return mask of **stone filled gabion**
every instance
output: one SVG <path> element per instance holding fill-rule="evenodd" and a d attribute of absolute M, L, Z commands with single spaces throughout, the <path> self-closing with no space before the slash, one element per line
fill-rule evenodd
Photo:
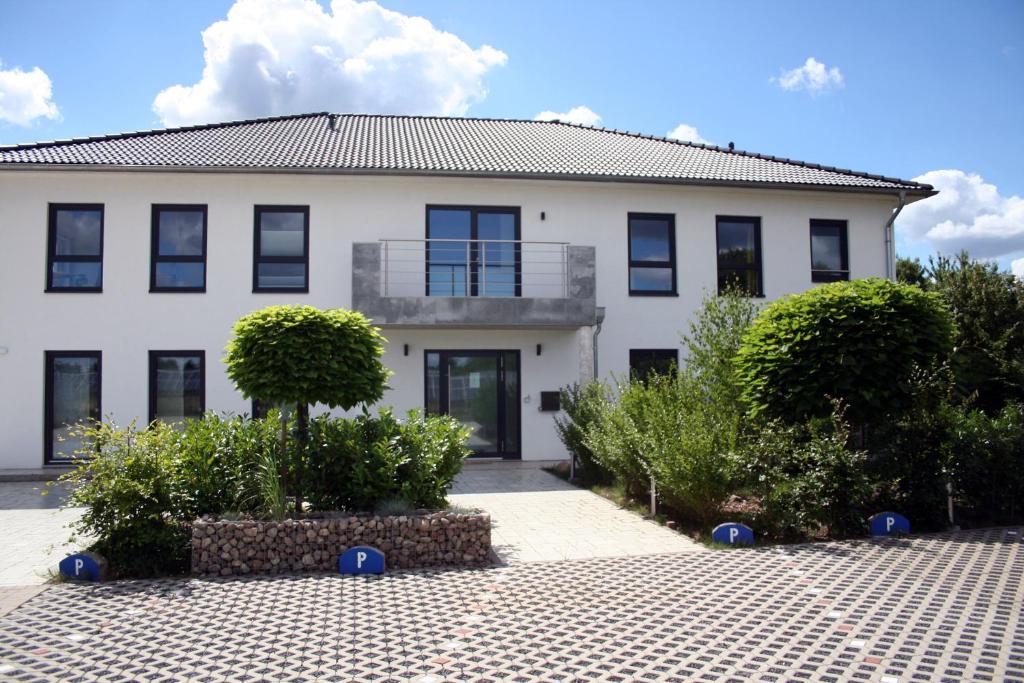
<path fill-rule="evenodd" d="M 440 566 L 480 566 L 490 562 L 491 536 L 491 520 L 488 514 L 477 512 L 468 514 L 440 511 L 398 516 L 359 515 L 275 521 L 227 520 L 205 517 L 194 522 L 192 529 L 192 574 L 217 575 L 272 574 L 305 571 L 337 571 L 337 557 L 350 547 L 363 545 L 375 547 L 385 553 L 387 570 Z"/>

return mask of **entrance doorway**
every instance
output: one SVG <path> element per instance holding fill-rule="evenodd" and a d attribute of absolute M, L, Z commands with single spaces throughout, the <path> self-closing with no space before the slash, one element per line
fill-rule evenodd
<path fill-rule="evenodd" d="M 521 457 L 520 440 L 520 360 L 518 351 L 471 350 L 467 351 L 425 351 L 426 413 L 431 414 L 447 414 L 463 422 L 471 431 L 469 445 L 475 457 L 499 457 L 516 460 Z"/>

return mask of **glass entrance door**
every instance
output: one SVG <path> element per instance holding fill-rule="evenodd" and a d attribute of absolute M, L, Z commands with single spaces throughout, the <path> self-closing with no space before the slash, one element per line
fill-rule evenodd
<path fill-rule="evenodd" d="M 426 409 L 428 414 L 447 414 L 458 419 L 471 430 L 469 445 L 475 456 L 520 458 L 519 437 L 520 426 L 519 399 L 519 351 L 475 351 L 426 351 Z"/>

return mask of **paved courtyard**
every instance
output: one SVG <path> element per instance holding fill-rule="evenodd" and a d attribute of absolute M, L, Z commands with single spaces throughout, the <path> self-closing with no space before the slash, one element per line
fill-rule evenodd
<path fill-rule="evenodd" d="M 848 542 L 742 550 L 526 563 L 488 569 L 389 573 L 382 577 L 303 576 L 216 580 L 174 579 L 91 585 L 62 584 L 40 594 L 0 620 L 0 679 L 16 681 L 415 681 L 420 683 L 445 681 L 843 681 L 1024 680 L 1024 545 L 1020 529 L 994 529 L 893 540 Z"/>
<path fill-rule="evenodd" d="M 0 527 L 4 544 L 0 569 L 0 613 L 4 612 L 4 603 L 10 596 L 29 594 L 45 583 L 61 558 L 67 554 L 68 546 L 66 542 L 71 532 L 65 526 L 81 514 L 81 509 L 60 510 L 61 497 L 59 491 L 47 496 L 40 495 L 44 482 L 0 482 Z"/>
<path fill-rule="evenodd" d="M 642 518 L 589 491 L 575 487 L 541 469 L 538 463 L 522 462 L 477 462 L 469 461 L 455 481 L 449 500 L 454 505 L 483 508 L 493 516 L 492 543 L 499 558 L 506 563 L 703 551 L 704 547 L 685 536 Z"/>

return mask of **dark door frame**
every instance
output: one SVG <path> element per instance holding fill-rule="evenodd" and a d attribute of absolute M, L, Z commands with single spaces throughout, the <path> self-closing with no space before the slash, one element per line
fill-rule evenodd
<path fill-rule="evenodd" d="M 429 354 L 439 354 L 439 402 L 444 414 L 448 414 L 449 407 L 448 384 L 447 379 L 449 375 L 446 359 L 456 356 L 494 357 L 498 360 L 499 374 L 497 385 L 497 400 L 496 404 L 499 451 L 475 453 L 469 457 L 480 458 L 500 458 L 512 460 L 522 459 L 522 359 L 519 349 L 426 349 L 423 356 L 424 400 L 425 410 L 428 403 L 428 387 L 427 378 Z M 515 451 L 505 450 L 508 439 L 507 409 L 505 363 L 505 354 L 515 354 L 517 376 L 515 397 L 518 419 L 515 428 L 515 439 L 517 446 Z"/>
<path fill-rule="evenodd" d="M 513 214 L 515 223 L 514 232 L 514 297 L 522 297 L 521 208 L 510 206 L 454 205 L 436 204 L 427 204 L 425 216 L 426 255 L 425 266 L 425 295 L 430 297 L 430 211 L 435 210 L 465 211 L 470 213 L 470 254 L 470 272 L 466 272 L 466 296 L 479 296 L 479 279 L 474 276 L 480 272 L 480 266 L 478 218 L 480 214 Z"/>

